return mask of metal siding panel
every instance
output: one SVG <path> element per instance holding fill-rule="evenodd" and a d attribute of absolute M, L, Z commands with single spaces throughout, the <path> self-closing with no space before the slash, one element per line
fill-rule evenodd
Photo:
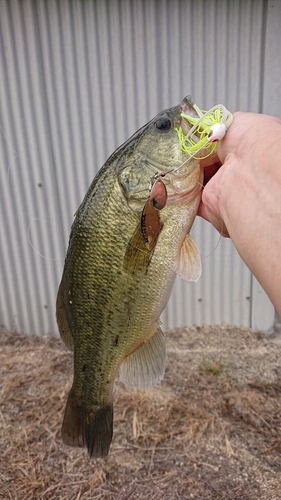
<path fill-rule="evenodd" d="M 273 306 L 265 292 L 255 277 L 252 277 L 252 299 L 251 322 L 251 327 L 257 330 L 264 331 L 262 332 L 272 333 L 274 324 L 275 316 L 275 310 Z"/>
<path fill-rule="evenodd" d="M 183 96 L 190 93 L 199 105 L 206 109 L 221 101 L 230 109 L 259 111 L 263 65 L 264 2 L 255 0 L 239 1 L 219 1 L 97 0 L 86 2 L 62 0 L 9 2 L 2 0 L 0 8 L 1 65 L 0 69 L 1 115 L 1 191 L 2 229 L 1 247 L 3 299 L 0 305 L 1 322 L 6 328 L 41 335 L 49 333 L 57 334 L 54 312 L 56 292 L 62 270 L 71 222 L 90 182 L 111 152 L 160 110 L 180 102 Z M 226 321 L 237 324 L 250 324 L 250 307 L 249 302 L 251 275 L 237 255 L 230 242 L 221 240 L 217 247 L 218 233 L 202 221 L 197 221 L 193 231 L 203 256 L 203 276 L 197 284 L 187 284 L 178 279 L 169 306 L 163 316 L 165 327 Z"/>
<path fill-rule="evenodd" d="M 281 21 L 281 2 L 280 0 L 268 2 L 266 21 L 266 32 L 264 52 L 264 70 L 263 89 L 262 112 L 268 114 L 275 116 L 281 119 L 281 53 L 280 49 L 281 45 L 281 37 L 280 33 Z"/>
<path fill-rule="evenodd" d="M 161 317 L 165 328 L 172 328 L 176 326 L 201 326 L 205 324 L 217 324 L 224 322 L 231 324 L 237 324 L 250 325 L 251 315 L 251 274 L 240 258 L 230 240 L 224 239 L 206 222 L 202 220 L 196 220 L 191 233 L 199 247 L 202 261 L 202 275 L 198 283 L 186 283 L 178 277 L 169 304 Z"/>

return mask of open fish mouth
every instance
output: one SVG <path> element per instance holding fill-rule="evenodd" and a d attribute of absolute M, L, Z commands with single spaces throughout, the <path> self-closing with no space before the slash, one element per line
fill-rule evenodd
<path fill-rule="evenodd" d="M 190 115 L 198 118 L 198 114 L 194 108 L 194 104 L 191 98 L 191 96 L 187 96 L 182 100 L 181 107 L 180 105 L 181 112 L 185 113 L 186 115 Z M 181 127 L 185 136 L 188 134 L 191 128 L 191 126 L 185 118 L 181 117 L 180 124 Z"/>

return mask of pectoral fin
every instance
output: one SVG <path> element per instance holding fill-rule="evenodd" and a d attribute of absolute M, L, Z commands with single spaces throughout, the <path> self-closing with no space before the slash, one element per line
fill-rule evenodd
<path fill-rule="evenodd" d="M 163 333 L 160 327 L 157 324 L 157 328 L 152 337 L 138 348 L 124 360 L 120 368 L 119 376 L 121 381 L 131 389 L 148 389 L 159 383 L 163 379 L 165 370 L 166 352 L 164 337 Z"/>
<path fill-rule="evenodd" d="M 150 201 L 148 200 L 145 205 L 142 212 L 141 219 L 141 230 L 144 241 L 148 243 L 148 244 L 152 253 L 157 242 L 158 237 L 162 228 L 159 211 L 151 205 Z"/>
<path fill-rule="evenodd" d="M 180 254 L 175 266 L 175 271 L 179 276 L 187 281 L 197 281 L 201 275 L 202 269 L 200 255 L 199 250 L 197 245 L 190 235 L 187 235 L 185 238 L 181 247 Z"/>
<path fill-rule="evenodd" d="M 135 231 L 132 237 L 128 243 L 125 254 L 123 266 L 125 270 L 134 273 L 141 272 L 145 272 L 149 265 L 151 253 L 149 246 L 144 240 L 142 234 L 140 226 L 138 226 Z"/>
<path fill-rule="evenodd" d="M 141 221 L 134 233 L 127 246 L 124 258 L 124 269 L 133 273 L 136 272 L 147 272 L 157 241 L 159 235 L 162 228 L 159 211 L 153 208 L 148 199 L 143 209 L 141 216 Z"/>

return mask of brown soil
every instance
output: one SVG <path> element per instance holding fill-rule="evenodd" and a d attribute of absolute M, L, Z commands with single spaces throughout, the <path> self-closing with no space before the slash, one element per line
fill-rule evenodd
<path fill-rule="evenodd" d="M 48 499 L 83 500 L 87 499 L 142 500 L 196 499 L 281 500 L 281 324 L 277 321 L 274 335 L 263 335 L 250 329 L 233 327 L 226 325 L 167 331 L 168 360 L 164 381 L 151 391 L 130 392 L 118 381 L 115 388 L 114 438 L 109 456 L 105 459 L 90 460 L 85 450 L 68 448 L 62 444 L 60 433 L 63 410 L 72 377 L 72 355 L 65 349 L 60 340 L 23 336 L 1 330 L 0 355 L 0 498 L 13 500 Z"/>

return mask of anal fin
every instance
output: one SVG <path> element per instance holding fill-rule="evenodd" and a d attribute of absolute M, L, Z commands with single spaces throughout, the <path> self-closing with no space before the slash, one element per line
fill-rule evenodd
<path fill-rule="evenodd" d="M 127 386 L 132 389 L 148 389 L 159 383 L 164 377 L 166 357 L 165 339 L 161 329 L 157 324 L 157 328 L 154 334 L 130 355 L 124 360 L 120 367 L 119 376 L 120 380 Z"/>

